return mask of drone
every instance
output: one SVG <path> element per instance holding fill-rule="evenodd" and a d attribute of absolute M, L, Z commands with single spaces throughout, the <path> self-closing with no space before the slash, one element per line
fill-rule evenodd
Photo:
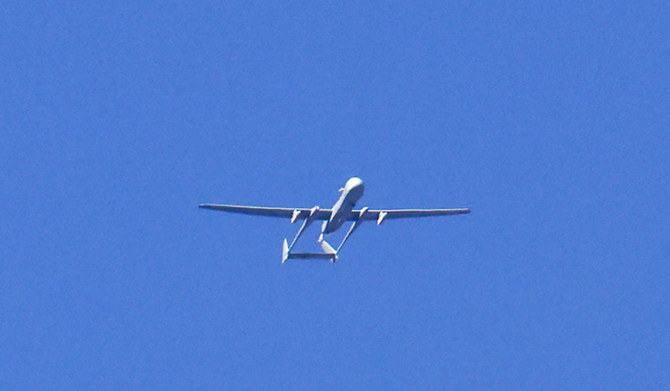
<path fill-rule="evenodd" d="M 299 220 L 304 221 L 290 244 L 284 239 L 282 249 L 282 264 L 289 259 L 327 259 L 334 263 L 338 260 L 340 251 L 353 232 L 365 221 L 376 221 L 379 226 L 386 220 L 391 219 L 463 214 L 471 213 L 469 208 L 446 209 L 370 209 L 366 207 L 359 209 L 354 209 L 364 192 L 364 183 L 359 177 L 353 177 L 348 179 L 344 187 L 339 189 L 341 195 L 331 209 L 321 209 L 318 205 L 311 208 L 296 208 L 251 206 L 216 204 L 199 204 L 200 208 L 243 214 L 288 218 L 292 224 Z M 323 221 L 318 241 L 321 245 L 323 252 L 292 252 L 293 247 L 306 228 L 316 220 Z M 341 228 L 347 220 L 353 222 L 340 244 L 335 248 L 326 241 L 325 237 Z"/>

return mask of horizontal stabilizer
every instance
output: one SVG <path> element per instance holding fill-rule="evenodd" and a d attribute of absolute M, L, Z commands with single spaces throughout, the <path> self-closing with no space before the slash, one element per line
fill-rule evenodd
<path fill-rule="evenodd" d="M 299 253 L 291 252 L 293 253 L 288 253 L 288 255 L 287 259 L 327 259 L 332 261 L 333 260 L 337 258 L 337 254 L 319 253 Z"/>
<path fill-rule="evenodd" d="M 286 262 L 286 260 L 291 259 L 327 259 L 334 263 L 337 258 L 337 253 L 331 246 L 326 243 L 328 249 L 327 251 L 325 246 L 324 249 L 325 253 L 313 253 L 305 252 L 301 253 L 291 252 L 291 249 L 288 244 L 287 239 L 284 239 L 282 246 L 282 264 Z"/>

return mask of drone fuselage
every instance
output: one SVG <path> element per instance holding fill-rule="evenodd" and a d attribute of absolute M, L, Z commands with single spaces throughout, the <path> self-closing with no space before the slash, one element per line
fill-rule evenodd
<path fill-rule="evenodd" d="M 352 177 L 346 182 L 345 186 L 341 190 L 341 196 L 332 208 L 332 213 L 330 219 L 325 221 L 322 227 L 322 234 L 328 234 L 334 232 L 339 229 L 348 218 L 359 199 L 363 196 L 364 190 L 364 185 L 362 180 L 356 177 Z"/>

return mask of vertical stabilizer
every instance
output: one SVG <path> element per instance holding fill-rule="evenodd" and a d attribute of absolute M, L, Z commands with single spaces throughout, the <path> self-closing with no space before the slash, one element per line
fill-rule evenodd
<path fill-rule="evenodd" d="M 337 252 L 331 245 L 324 240 L 321 242 L 321 246 L 325 254 L 330 255 L 331 257 L 331 262 L 335 262 L 336 261 L 338 257 Z"/>
<path fill-rule="evenodd" d="M 321 246 L 324 252 L 327 254 L 337 255 L 337 253 L 335 249 L 328 243 L 324 240 L 321 242 Z"/>
<path fill-rule="evenodd" d="M 287 239 L 284 239 L 283 243 L 282 258 L 282 264 L 285 263 L 289 256 L 289 250 L 288 246 Z"/>

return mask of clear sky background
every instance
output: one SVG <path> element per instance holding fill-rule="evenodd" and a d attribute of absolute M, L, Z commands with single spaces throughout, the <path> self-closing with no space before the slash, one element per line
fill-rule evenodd
<path fill-rule="evenodd" d="M 667 390 L 670 384 L 670 12 L 667 2 L 274 2 L 76 2 L 58 6 L 48 1 L 4 3 L 0 16 L 0 388 L 4 390 L 267 389 L 294 390 L 336 389 Z M 293 235 L 299 227 L 281 219 L 226 214 L 196 208 L 202 202 L 297 207 L 332 206 L 344 181 L 355 174 L 367 183 L 361 204 L 376 208 L 471 207 L 473 214 L 363 225 L 343 249 L 339 262 L 295 261 L 280 265 L 282 239 Z M 316 230 L 310 230 L 298 246 L 315 250 Z"/>

